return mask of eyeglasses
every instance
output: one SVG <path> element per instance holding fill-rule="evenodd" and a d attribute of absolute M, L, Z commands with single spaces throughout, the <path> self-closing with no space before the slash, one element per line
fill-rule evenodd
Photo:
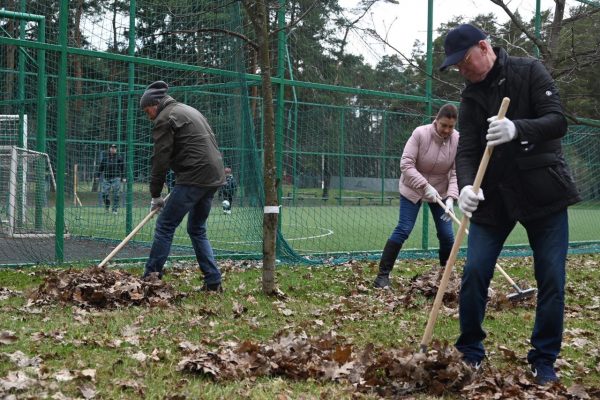
<path fill-rule="evenodd" d="M 466 67 L 469 63 L 473 53 L 473 49 L 477 47 L 478 46 L 472 46 L 468 51 L 466 55 L 461 61 L 454 65 L 450 67 L 448 67 L 452 70 L 459 71 L 461 67 L 462 68 Z"/>

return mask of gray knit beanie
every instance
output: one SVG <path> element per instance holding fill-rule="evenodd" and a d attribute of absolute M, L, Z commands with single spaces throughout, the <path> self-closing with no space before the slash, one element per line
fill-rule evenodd
<path fill-rule="evenodd" d="M 163 81 L 156 81 L 149 85 L 142 96 L 140 100 L 140 107 L 141 109 L 158 104 L 163 97 L 165 96 L 168 89 L 168 85 Z"/>

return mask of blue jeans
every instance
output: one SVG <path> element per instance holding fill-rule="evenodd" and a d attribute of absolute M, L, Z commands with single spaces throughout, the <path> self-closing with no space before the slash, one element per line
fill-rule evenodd
<path fill-rule="evenodd" d="M 117 178 L 103 179 L 102 184 L 102 195 L 105 207 L 108 210 L 110 207 L 110 195 L 112 191 L 112 210 L 116 212 L 119 207 L 120 196 L 121 186 L 121 177 L 115 177 Z"/>
<path fill-rule="evenodd" d="M 415 204 L 401 194 L 400 201 L 399 220 L 397 225 L 389 238 L 389 240 L 402 245 L 409 236 L 413 229 L 421 206 L 421 200 Z M 452 221 L 444 221 L 440 219 L 444 214 L 444 209 L 436 203 L 428 203 L 436 227 L 437 235 L 439 242 L 439 255 L 440 265 L 445 265 L 451 251 L 454 241 L 454 235 L 452 227 Z"/>
<path fill-rule="evenodd" d="M 560 352 L 563 330 L 564 308 L 565 265 L 568 246 L 568 216 L 566 209 L 550 216 L 522 224 L 526 230 L 533 253 L 534 269 L 538 290 L 535 322 L 531 338 L 532 349 L 528 353 L 528 363 L 533 364 L 539 361 L 553 364 Z M 501 225 L 491 226 L 471 223 L 468 239 L 467 257 L 463 273 L 459 301 L 459 316 L 461 333 L 456 343 L 456 348 L 463 353 L 463 358 L 473 362 L 479 362 L 484 358 L 485 352 L 482 342 L 486 335 L 482 328 L 485 312 L 487 293 L 497 259 L 502 249 L 503 244 L 515 225 L 515 222 L 499 221 Z"/>
<path fill-rule="evenodd" d="M 217 188 L 208 188 L 184 185 L 175 185 L 163 209 L 160 213 L 156 223 L 153 244 L 145 267 L 144 278 L 153 272 L 158 272 L 161 277 L 163 268 L 169 254 L 174 234 L 176 229 L 188 213 L 187 231 L 192 243 L 198 263 L 204 278 L 204 282 L 208 285 L 221 283 L 221 274 L 216 264 L 212 248 L 206 234 L 206 222 L 210 212 L 214 194 Z"/>

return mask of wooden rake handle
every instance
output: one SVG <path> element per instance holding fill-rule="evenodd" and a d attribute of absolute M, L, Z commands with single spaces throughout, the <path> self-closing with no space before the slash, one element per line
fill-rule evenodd
<path fill-rule="evenodd" d="M 436 295 L 429 317 L 423 337 L 420 346 L 421 351 L 425 352 L 432 338 L 434 327 L 451 274 L 454 265 L 456 261 L 460 246 L 466 234 L 467 226 L 469 222 L 469 218 L 465 215 L 463 215 L 450 255 L 445 267 L 443 275 L 440 281 Z M 473 186 L 473 191 L 477 194 L 479 190 L 494 148 L 486 145 L 484 153 L 480 162 Z M 510 99 L 505 97 L 502 101 L 498 114 L 498 119 L 503 119 L 509 106 Z"/>
<path fill-rule="evenodd" d="M 156 209 L 149 212 L 144 218 L 110 253 L 110 254 L 99 263 L 97 267 L 103 267 L 124 247 L 138 232 L 148 221 L 154 217 L 154 215 L 158 213 L 160 209 Z M 164 199 L 165 203 L 170 195 L 170 194 L 168 194 Z"/>
<path fill-rule="evenodd" d="M 516 283 L 506 272 L 498 263 L 497 264 L 496 262 L 495 267 L 509 282 L 512 286 L 518 288 L 518 286 Z M 461 224 L 461 222 L 456 216 L 454 213 L 449 213 L 450 216 L 453 221 L 459 225 Z M 439 205 L 446 210 L 447 210 L 447 208 L 445 204 L 438 198 L 436 200 Z M 465 229 L 465 234 L 468 235 L 469 233 L 468 229 L 466 227 Z M 520 287 L 518 290 L 521 291 Z"/>

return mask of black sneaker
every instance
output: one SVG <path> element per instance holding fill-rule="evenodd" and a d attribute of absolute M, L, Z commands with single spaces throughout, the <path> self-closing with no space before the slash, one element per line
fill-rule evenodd
<path fill-rule="evenodd" d="M 382 289 L 391 287 L 390 279 L 388 274 L 379 273 L 373 283 L 374 288 L 380 288 Z"/>
<path fill-rule="evenodd" d="M 202 287 L 198 290 L 201 292 L 212 292 L 223 293 L 223 289 L 221 283 L 209 284 L 204 283 Z"/>
<path fill-rule="evenodd" d="M 559 379 L 556 374 L 552 363 L 546 362 L 537 362 L 531 366 L 532 374 L 534 378 L 535 383 L 539 385 L 545 385 L 549 383 L 557 382 Z"/>

